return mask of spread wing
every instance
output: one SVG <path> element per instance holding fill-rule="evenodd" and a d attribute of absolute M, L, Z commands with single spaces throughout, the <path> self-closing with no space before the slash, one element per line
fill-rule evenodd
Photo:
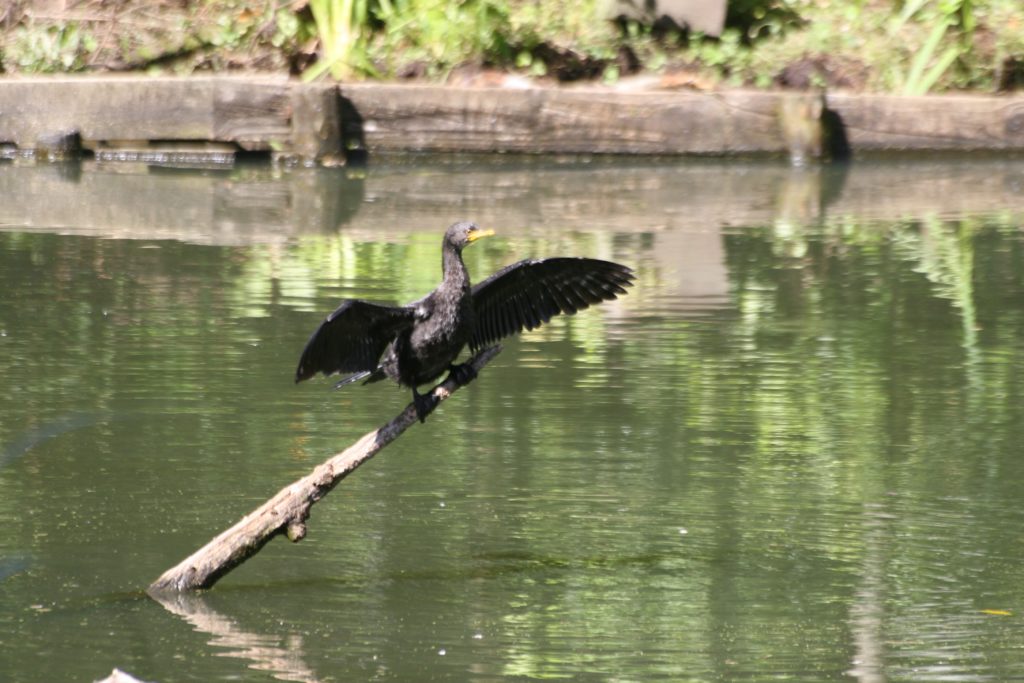
<path fill-rule="evenodd" d="M 585 258 L 551 258 L 540 260 L 524 260 L 501 269 L 489 278 L 474 286 L 472 291 L 475 316 L 475 325 L 469 346 L 474 350 L 526 329 L 532 330 L 559 313 L 572 314 L 589 306 L 624 294 L 634 279 L 633 271 L 628 267 L 607 261 Z"/>
<path fill-rule="evenodd" d="M 387 344 L 394 339 L 401 330 L 413 324 L 414 310 L 408 307 L 398 307 L 375 304 L 361 300 L 346 300 L 340 307 L 328 316 L 310 338 L 303 351 L 296 372 L 296 382 L 310 378 L 318 372 L 328 375 L 337 372 L 358 372 L 374 370 Z"/>

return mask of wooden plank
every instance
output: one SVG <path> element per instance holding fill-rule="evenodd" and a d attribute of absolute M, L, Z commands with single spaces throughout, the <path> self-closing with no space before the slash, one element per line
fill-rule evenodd
<path fill-rule="evenodd" d="M 290 146 L 291 134 L 290 84 L 286 79 L 203 77 L 154 79 L 136 76 L 79 78 L 67 77 L 16 79 L 0 81 L 0 140 L 14 143 L 23 148 L 32 148 L 39 137 L 61 130 L 78 130 L 86 147 L 100 142 L 166 140 L 234 142 L 245 148 L 268 149 L 275 145 Z"/>
<path fill-rule="evenodd" d="M 361 136 L 370 151 L 433 151 L 659 154 L 782 153 L 787 149 L 777 119 L 779 93 L 753 92 L 702 93 L 622 92 L 605 89 L 547 89 L 507 90 L 376 84 L 348 84 L 340 86 L 341 96 L 349 102 L 361 120 L 344 122 L 348 136 Z"/>
<path fill-rule="evenodd" d="M 784 124 L 787 106 L 811 100 L 805 94 L 755 91 L 696 92 L 630 91 L 596 87 L 576 88 L 499 89 L 390 84 L 346 84 L 339 87 L 340 99 L 332 84 L 304 84 L 277 77 L 222 77 L 152 78 L 135 76 L 33 78 L 0 80 L 0 141 L 32 149 L 41 138 L 76 129 L 87 149 L 115 141 L 171 140 L 225 142 L 247 149 L 272 151 L 335 162 L 342 142 L 374 151 L 483 152 L 666 155 L 783 155 L 791 151 L 790 143 L 804 139 Z M 827 96 L 828 107 L 845 123 L 847 140 L 855 153 L 883 151 L 1024 151 L 1024 96 L 899 96 L 837 93 Z M 815 145 L 805 145 L 811 157 Z"/>
<path fill-rule="evenodd" d="M 597 153 L 690 155 L 781 154 L 789 151 L 786 132 L 778 116 L 783 104 L 806 96 L 796 93 L 749 91 L 701 92 L 625 92 L 608 89 L 547 89 L 505 90 L 381 84 L 347 84 L 339 87 L 343 98 L 350 102 L 359 120 L 345 123 L 348 134 L 361 134 L 370 151 Z M 1024 149 L 1024 97 L 942 95 L 914 97 L 868 94 L 832 94 L 827 97 L 828 108 L 839 114 L 854 152 L 1014 150 Z"/>
<path fill-rule="evenodd" d="M 172 139 L 195 140 L 213 139 L 213 82 L 209 79 L 165 79 L 149 81 L 144 78 L 45 78 L 19 79 L 0 82 L 0 140 L 14 142 L 20 147 L 31 148 L 39 136 L 59 130 L 78 130 L 84 141 Z"/>
<path fill-rule="evenodd" d="M 292 128 L 292 150 L 302 158 L 316 160 L 326 165 L 340 165 L 344 163 L 338 90 L 334 85 L 316 83 L 293 88 L 291 94 Z"/>
<path fill-rule="evenodd" d="M 872 94 L 828 94 L 827 106 L 839 115 L 845 127 L 849 142 L 854 152 L 903 151 L 1003 151 L 1024 149 L 1024 96 L 949 95 L 916 97 Z"/>
<path fill-rule="evenodd" d="M 291 84 L 286 81 L 277 81 L 218 79 L 212 82 L 212 99 L 213 139 L 236 142 L 244 149 L 260 150 L 292 151 L 292 113 Z"/>

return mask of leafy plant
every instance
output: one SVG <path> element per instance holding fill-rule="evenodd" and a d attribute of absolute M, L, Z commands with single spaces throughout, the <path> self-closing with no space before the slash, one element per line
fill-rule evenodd
<path fill-rule="evenodd" d="M 410 56 L 419 56 L 430 61 L 436 69 L 443 70 L 475 57 L 483 61 L 493 60 L 504 61 L 512 56 L 506 37 L 509 32 L 509 18 L 504 3 L 493 0 L 468 0 L 461 2 L 450 0 L 381 0 L 377 16 L 384 26 L 379 44 L 393 54 L 399 54 L 406 49 Z"/>
<path fill-rule="evenodd" d="M 895 19 L 891 33 L 896 37 L 899 32 L 912 17 L 927 8 L 931 11 L 924 17 L 925 23 L 933 25 L 925 42 L 917 52 L 902 80 L 902 93 L 909 95 L 920 95 L 930 91 L 957 59 L 969 53 L 972 47 L 973 33 L 976 25 L 971 0 L 946 0 L 931 4 L 926 0 L 913 0 L 906 3 L 900 15 Z M 937 50 L 951 28 L 961 28 L 959 38 L 935 59 Z"/>
<path fill-rule="evenodd" d="M 952 46 L 943 51 L 940 57 L 930 67 L 926 69 L 942 39 L 946 34 L 949 27 L 948 23 L 939 23 L 933 29 L 928 39 L 915 57 L 903 81 L 902 92 L 907 95 L 921 95 L 929 91 L 943 74 L 959 56 L 960 52 L 958 47 Z"/>
<path fill-rule="evenodd" d="M 19 26 L 15 31 L 13 40 L 4 57 L 14 60 L 23 71 L 30 72 L 76 71 L 84 68 L 87 55 L 96 48 L 96 40 L 88 31 L 82 30 L 77 23 L 71 22 L 62 26 L 43 26 L 27 25 Z"/>
<path fill-rule="evenodd" d="M 309 6 L 313 16 L 320 44 L 321 59 L 303 74 L 303 80 L 313 80 L 329 71 L 334 78 L 339 79 L 347 78 L 360 71 L 372 71 L 363 48 L 363 38 L 368 29 L 368 21 L 370 17 L 370 0 L 309 0 Z"/>

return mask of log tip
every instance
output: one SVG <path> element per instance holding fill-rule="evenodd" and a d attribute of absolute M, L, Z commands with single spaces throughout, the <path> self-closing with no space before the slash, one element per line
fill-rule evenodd
<path fill-rule="evenodd" d="M 286 533 L 288 539 L 293 542 L 297 542 L 302 540 L 306 536 L 307 528 L 304 520 L 293 520 L 287 524 Z"/>

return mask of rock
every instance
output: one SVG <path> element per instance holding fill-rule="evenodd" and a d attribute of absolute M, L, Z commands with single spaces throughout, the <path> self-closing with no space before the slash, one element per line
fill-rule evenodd
<path fill-rule="evenodd" d="M 667 21 L 679 28 L 702 33 L 709 36 L 720 36 L 723 30 L 726 16 L 726 0 L 611 0 L 607 16 L 612 19 L 621 19 L 634 20 L 643 24 L 664 26 Z"/>

